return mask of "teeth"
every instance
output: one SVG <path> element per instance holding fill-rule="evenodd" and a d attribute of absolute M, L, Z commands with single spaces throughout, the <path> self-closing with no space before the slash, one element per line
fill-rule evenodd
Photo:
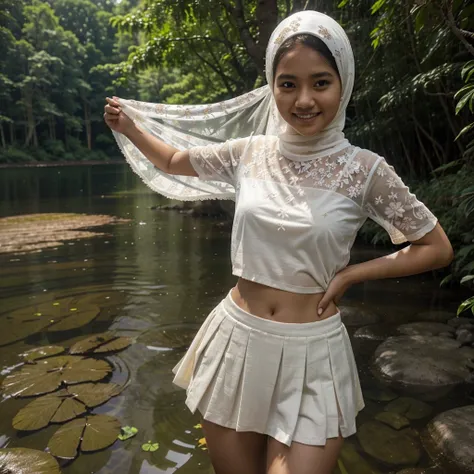
<path fill-rule="evenodd" d="M 305 119 L 314 117 L 318 115 L 319 114 L 311 114 L 303 115 L 295 114 L 298 118 L 301 118 Z"/>

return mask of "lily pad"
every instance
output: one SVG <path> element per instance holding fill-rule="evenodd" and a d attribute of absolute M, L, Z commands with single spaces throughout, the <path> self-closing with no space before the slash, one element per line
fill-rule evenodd
<path fill-rule="evenodd" d="M 89 293 L 76 298 L 81 301 L 82 304 L 91 304 L 98 305 L 101 309 L 122 304 L 126 301 L 126 294 L 118 291 L 99 291 L 101 292 Z"/>
<path fill-rule="evenodd" d="M 93 415 L 83 418 L 73 420 L 58 429 L 54 434 L 48 444 L 48 448 L 53 455 L 60 458 L 73 459 L 77 456 L 78 451 L 86 452 L 95 451 L 106 448 L 115 442 L 120 432 L 120 421 L 114 417 L 107 415 Z"/>
<path fill-rule="evenodd" d="M 124 441 L 131 438 L 137 434 L 139 430 L 135 427 L 127 426 L 125 426 L 121 428 L 121 432 L 118 436 L 118 440 Z"/>
<path fill-rule="evenodd" d="M 105 361 L 77 356 L 59 356 L 38 361 L 37 363 L 25 366 L 19 371 L 6 377 L 1 385 L 5 395 L 17 397 L 24 397 L 40 395 L 53 392 L 63 384 L 75 384 L 83 382 L 97 381 L 102 379 L 108 375 L 112 370 L 111 366 Z"/>
<path fill-rule="evenodd" d="M 25 360 L 29 362 L 50 357 L 55 356 L 64 352 L 65 350 L 63 347 L 50 345 L 51 346 L 46 346 L 32 349 L 25 352 L 21 355 Z"/>
<path fill-rule="evenodd" d="M 10 473 L 33 474 L 61 474 L 61 473 L 58 463 L 54 457 L 49 454 L 42 451 L 26 448 L 9 448 L 7 449 L 0 449 L 0 472 L 5 474 Z"/>
<path fill-rule="evenodd" d="M 70 349 L 70 354 L 100 353 L 102 353 L 121 350 L 127 347 L 132 343 L 132 339 L 128 337 L 118 337 L 111 333 L 107 332 L 105 333 L 97 334 L 75 343 Z"/>
<path fill-rule="evenodd" d="M 121 387 L 113 383 L 109 384 L 97 383 L 99 384 L 86 383 L 72 386 L 54 393 L 43 396 L 33 401 L 20 410 L 13 420 L 13 427 L 18 430 L 29 431 L 37 430 L 46 426 L 50 423 L 62 423 L 75 418 L 86 412 L 88 408 L 92 408 L 105 402 L 122 391 Z"/>
<path fill-rule="evenodd" d="M 18 309 L 2 317 L 2 331 L 0 334 L 0 346 L 9 344 L 23 339 L 31 335 L 39 332 L 45 329 L 49 332 L 65 331 L 78 328 L 87 324 L 96 318 L 100 311 L 98 305 L 78 303 L 71 297 L 67 297 L 51 302 L 47 302 Z"/>
<path fill-rule="evenodd" d="M 142 450 L 146 452 L 152 452 L 156 451 L 159 447 L 159 443 L 152 443 L 151 441 L 147 441 L 149 442 L 142 445 Z"/>

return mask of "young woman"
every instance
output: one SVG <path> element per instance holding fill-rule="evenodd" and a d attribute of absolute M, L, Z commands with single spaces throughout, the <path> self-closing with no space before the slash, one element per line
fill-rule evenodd
<path fill-rule="evenodd" d="M 209 315 L 183 358 L 175 368 L 175 383 L 187 390 L 186 404 L 192 411 L 199 410 L 213 466 L 217 474 L 329 474 L 333 470 L 344 438 L 356 433 L 355 416 L 364 406 L 352 349 L 336 303 L 350 286 L 363 281 L 415 274 L 448 265 L 452 259 L 452 246 L 433 214 L 409 190 L 386 160 L 371 152 L 352 146 L 344 137 L 345 112 L 354 83 L 354 62 L 348 38 L 337 22 L 318 12 L 306 11 L 288 17 L 276 28 L 269 42 L 266 60 L 268 86 L 230 101 L 208 106 L 180 107 L 151 104 L 108 98 L 104 116 L 134 170 L 154 189 L 166 195 L 186 199 L 227 198 L 235 195 L 236 205 L 231 246 L 233 273 L 239 277 L 237 284 Z M 368 216 L 387 229 L 394 244 L 408 241 L 412 244 L 393 254 L 347 267 L 350 251 L 358 231 Z M 244 137 L 224 141 L 226 135 Z M 251 128 L 259 133 L 244 135 Z M 194 145 L 183 150 L 183 143 Z"/>

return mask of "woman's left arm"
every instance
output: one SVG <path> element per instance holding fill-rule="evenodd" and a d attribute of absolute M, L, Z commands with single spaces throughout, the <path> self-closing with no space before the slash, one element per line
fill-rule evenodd
<path fill-rule="evenodd" d="M 433 230 L 418 240 L 412 241 L 410 245 L 394 253 L 368 261 L 348 266 L 334 277 L 318 307 L 318 313 L 322 314 L 331 300 L 337 303 L 350 286 L 365 281 L 408 276 L 445 267 L 452 262 L 454 254 L 450 241 L 438 222 Z"/>

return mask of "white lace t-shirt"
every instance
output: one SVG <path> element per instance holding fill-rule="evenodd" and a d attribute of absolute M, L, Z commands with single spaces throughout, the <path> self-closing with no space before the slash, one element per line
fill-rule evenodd
<path fill-rule="evenodd" d="M 435 227 L 438 219 L 409 190 L 395 171 L 383 158 L 369 151 L 351 146 L 333 155 L 308 161 L 295 161 L 285 158 L 279 151 L 279 138 L 274 136 L 255 136 L 250 138 L 236 139 L 220 144 L 189 149 L 191 163 L 201 179 L 228 182 L 236 188 L 236 204 L 231 247 L 232 269 L 234 275 L 272 287 L 297 293 L 319 293 L 325 291 L 333 277 L 349 263 L 351 249 L 358 231 L 368 216 L 385 228 L 395 244 L 419 239 Z"/>

